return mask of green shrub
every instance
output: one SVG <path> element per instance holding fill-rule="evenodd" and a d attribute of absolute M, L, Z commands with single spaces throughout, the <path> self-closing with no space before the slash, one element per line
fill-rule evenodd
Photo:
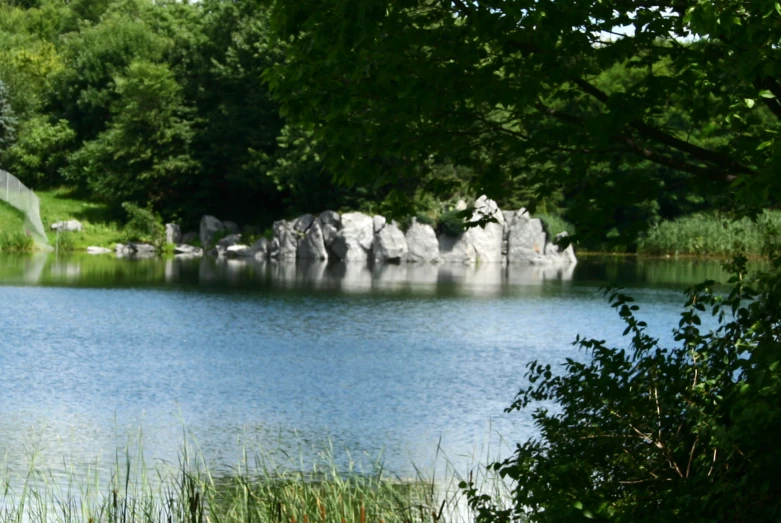
<path fill-rule="evenodd" d="M 151 207 L 143 208 L 129 202 L 124 202 L 122 205 L 123 209 L 127 212 L 129 219 L 125 227 L 125 241 L 134 241 L 150 243 L 161 249 L 165 242 L 165 229 L 161 217 L 154 212 Z"/>
<path fill-rule="evenodd" d="M 439 234 L 445 234 L 451 236 L 458 236 L 464 232 L 465 228 L 465 223 L 463 211 L 451 210 L 441 214 L 438 219 L 436 229 Z"/>
<path fill-rule="evenodd" d="M 691 288 L 671 346 L 664 346 L 647 332 L 647 325 L 636 317 L 638 308 L 630 297 L 610 289 L 610 302 L 626 325 L 627 347 L 611 348 L 598 339 L 577 338 L 574 344 L 590 353 L 584 362 L 567 358 L 560 375 L 549 365 L 529 363 L 528 383 L 509 410 L 536 408 L 531 412 L 540 436 L 518 445 L 513 456 L 493 467 L 514 484 L 513 507 L 502 507 L 469 482 L 462 482 L 472 508 L 480 514 L 478 521 L 485 523 L 524 520 L 535 522 L 604 521 L 627 522 L 686 521 L 781 521 L 781 483 L 776 479 L 781 465 L 781 447 L 776 439 L 781 431 L 781 304 L 781 256 L 777 256 L 771 272 L 751 280 L 745 276 L 746 258 L 739 259 L 731 266 L 735 273 L 728 293 L 716 292 L 713 280 Z M 702 327 L 705 318 L 711 325 Z"/>

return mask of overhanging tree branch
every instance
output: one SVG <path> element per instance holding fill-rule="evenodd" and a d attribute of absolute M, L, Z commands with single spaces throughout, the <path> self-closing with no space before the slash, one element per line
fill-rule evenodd
<path fill-rule="evenodd" d="M 734 161 L 727 155 L 703 148 L 675 137 L 643 122 L 637 118 L 629 121 L 629 125 L 645 136 L 681 151 L 689 154 L 700 160 L 724 166 L 730 171 L 737 173 L 753 173 L 751 169 Z M 607 105 L 609 101 L 609 95 L 587 81 L 580 78 L 572 80 L 581 90 Z"/>
<path fill-rule="evenodd" d="M 735 180 L 736 176 L 722 170 L 704 166 L 697 165 L 658 153 L 638 143 L 632 137 L 621 134 L 617 134 L 611 137 L 616 142 L 627 146 L 625 151 L 634 154 L 654 163 L 692 174 L 699 177 L 720 182 L 731 182 Z M 551 108 L 541 102 L 537 102 L 536 106 L 538 110 L 552 117 L 569 124 L 581 127 L 585 126 L 582 118 L 568 113 Z"/>

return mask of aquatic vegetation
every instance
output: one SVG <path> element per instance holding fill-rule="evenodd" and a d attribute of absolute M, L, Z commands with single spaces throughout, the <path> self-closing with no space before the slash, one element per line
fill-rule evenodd
<path fill-rule="evenodd" d="M 330 449 L 321 452 L 318 459 L 304 469 L 302 458 L 292 459 L 285 452 L 250 451 L 245 449 L 240 463 L 231 470 L 211 471 L 203 456 L 185 442 L 175 464 L 162 463 L 150 468 L 144 460 L 141 445 L 119 452 L 108 468 L 96 463 L 82 470 L 73 466 L 58 472 L 43 469 L 36 465 L 36 455 L 31 455 L 29 469 L 20 474 L 12 472 L 7 465 L 0 470 L 0 522 L 144 522 L 180 522 L 195 523 L 212 522 L 365 523 L 370 522 L 397 523 L 473 521 L 457 485 L 462 479 L 447 466 L 444 478 L 425 477 L 420 471 L 415 478 L 400 478 L 386 472 L 380 463 L 370 472 L 356 470 L 352 460 L 346 469 L 338 467 Z M 502 481 L 483 468 L 470 474 L 470 480 L 475 477 L 500 500 L 505 490 Z"/>

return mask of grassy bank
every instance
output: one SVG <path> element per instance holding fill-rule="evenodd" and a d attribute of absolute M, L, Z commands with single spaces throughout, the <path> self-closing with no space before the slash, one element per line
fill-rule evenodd
<path fill-rule="evenodd" d="M 64 251 L 81 251 L 90 245 L 110 247 L 123 240 L 124 235 L 121 227 L 110 213 L 105 205 L 88 201 L 67 188 L 61 188 L 52 190 L 36 192 L 40 200 L 40 209 L 41 219 L 49 240 L 50 245 L 54 246 L 57 241 L 57 233 L 50 228 L 53 223 L 74 219 L 83 224 L 83 232 L 60 233 L 59 238 L 59 248 Z M 0 201 L 0 251 L 10 252 L 31 251 L 34 247 L 32 240 L 24 234 L 24 218 L 22 213 Z"/>
<path fill-rule="evenodd" d="M 455 476 L 451 472 L 444 483 L 420 476 L 409 479 L 400 479 L 384 473 L 380 465 L 368 474 L 352 469 L 338 470 L 330 453 L 326 451 L 307 471 L 295 470 L 295 459 L 279 464 L 270 453 L 245 454 L 240 464 L 229 473 L 210 472 L 201 456 L 192 457 L 185 446 L 176 464 L 161 462 L 153 468 L 147 467 L 138 449 L 118 455 L 110 470 L 101 472 L 97 466 L 79 472 L 70 467 L 66 473 L 42 470 L 35 467 L 35 456 L 31 457 L 31 468 L 21 473 L 11 472 L 7 466 L 0 470 L 0 522 L 62 523 L 74 521 L 93 522 L 186 522 L 351 523 L 430 523 L 472 521 L 473 517 L 466 508 Z M 495 482 L 490 493 L 502 496 Z"/>
<path fill-rule="evenodd" d="M 758 257 L 764 253 L 769 242 L 777 242 L 781 234 L 781 211 L 765 211 L 754 220 L 747 218 L 734 220 L 727 216 L 714 213 L 689 215 L 673 221 L 663 222 L 652 228 L 638 241 L 638 253 L 646 255 L 687 255 L 727 257 L 739 252 Z"/>

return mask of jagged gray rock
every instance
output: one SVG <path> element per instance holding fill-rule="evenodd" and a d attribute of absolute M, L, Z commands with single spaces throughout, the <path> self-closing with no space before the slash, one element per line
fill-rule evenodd
<path fill-rule="evenodd" d="M 175 255 L 196 256 L 203 256 L 203 249 L 187 244 L 179 244 L 175 246 L 174 251 Z"/>
<path fill-rule="evenodd" d="M 558 245 L 559 241 L 568 236 L 568 232 L 561 232 L 555 236 L 553 242 L 546 243 L 545 254 L 554 263 L 562 265 L 569 265 L 578 263 L 574 251 L 573 247 L 571 244 L 562 250 Z"/>
<path fill-rule="evenodd" d="M 169 223 L 165 225 L 166 243 L 171 244 L 177 244 L 182 243 L 182 236 L 179 224 Z"/>
<path fill-rule="evenodd" d="M 545 265 L 553 263 L 552 259 L 546 257 L 545 251 L 547 240 L 541 221 L 537 219 L 532 219 L 526 210 L 522 209 L 513 216 L 512 221 L 509 225 L 507 258 L 509 263 L 521 262 L 536 265 Z"/>
<path fill-rule="evenodd" d="M 420 223 L 413 218 L 412 223 L 406 233 L 405 237 L 408 252 L 407 257 L 407 261 L 412 262 L 437 262 L 441 261 L 439 250 L 439 244 L 435 233 L 433 229 L 430 225 Z"/>
<path fill-rule="evenodd" d="M 293 223 L 296 230 L 302 233 L 306 232 L 312 225 L 315 219 L 312 214 L 306 214 L 297 218 Z"/>
<path fill-rule="evenodd" d="M 338 213 L 328 210 L 320 214 L 317 218 L 321 226 L 324 243 L 327 248 L 331 246 L 341 226 L 341 217 Z"/>
<path fill-rule="evenodd" d="M 373 257 L 374 261 L 379 263 L 386 262 L 393 262 L 398 263 L 406 260 L 408 251 L 407 244 L 404 233 L 400 229 L 396 221 L 383 225 L 380 230 L 375 232 L 373 248 Z M 376 215 L 374 224 L 376 229 L 377 222 Z"/>
<path fill-rule="evenodd" d="M 215 217 L 210 215 L 205 215 L 201 218 L 200 225 L 200 232 L 199 236 L 202 247 L 205 248 L 212 246 L 216 235 L 226 229 L 224 223 Z"/>
<path fill-rule="evenodd" d="M 475 201 L 475 210 L 470 221 L 475 222 L 485 218 L 493 218 L 497 222 L 490 222 L 480 226 L 474 226 L 466 230 L 463 235 L 466 242 L 471 247 L 475 260 L 479 263 L 495 263 L 503 261 L 502 248 L 505 226 L 504 222 L 505 217 L 495 201 L 488 198 L 483 194 Z"/>
<path fill-rule="evenodd" d="M 443 234 L 437 237 L 439 253 L 443 262 L 448 263 L 473 264 L 476 260 L 476 255 L 474 247 L 470 242 L 468 234 L 464 233 L 456 237 L 451 235 Z"/>
<path fill-rule="evenodd" d="M 331 246 L 331 251 L 340 259 L 347 262 L 362 261 L 368 260 L 371 250 L 374 236 L 373 229 L 373 218 L 362 213 L 355 212 L 353 213 L 346 213 L 341 216 L 341 221 L 342 227 L 338 232 Z"/>
<path fill-rule="evenodd" d="M 310 226 L 306 232 L 303 239 L 298 243 L 297 254 L 298 258 L 305 259 L 328 260 L 328 255 L 324 241 L 323 232 L 319 220 L 312 220 Z"/>
<path fill-rule="evenodd" d="M 373 230 L 375 234 L 381 231 L 385 226 L 387 221 L 386 218 L 380 215 L 375 215 L 373 218 Z"/>
<path fill-rule="evenodd" d="M 154 256 L 156 253 L 156 248 L 150 244 L 132 242 L 127 244 L 116 244 L 115 250 L 118 257 L 127 257 L 146 258 Z"/>
<path fill-rule="evenodd" d="M 249 246 L 242 244 L 235 244 L 228 246 L 225 250 L 225 255 L 229 257 L 250 257 L 246 253 L 250 248 Z"/>
<path fill-rule="evenodd" d="M 268 258 L 269 250 L 271 243 L 267 238 L 261 238 L 255 242 L 250 246 L 244 246 L 244 249 L 234 249 L 236 257 L 245 258 L 253 258 L 259 261 L 263 261 Z"/>
<path fill-rule="evenodd" d="M 280 260 L 295 260 L 299 241 L 299 231 L 297 231 L 293 222 L 289 222 L 284 220 L 280 220 L 273 223 L 274 238 L 275 244 L 270 253 L 272 258 Z"/>

